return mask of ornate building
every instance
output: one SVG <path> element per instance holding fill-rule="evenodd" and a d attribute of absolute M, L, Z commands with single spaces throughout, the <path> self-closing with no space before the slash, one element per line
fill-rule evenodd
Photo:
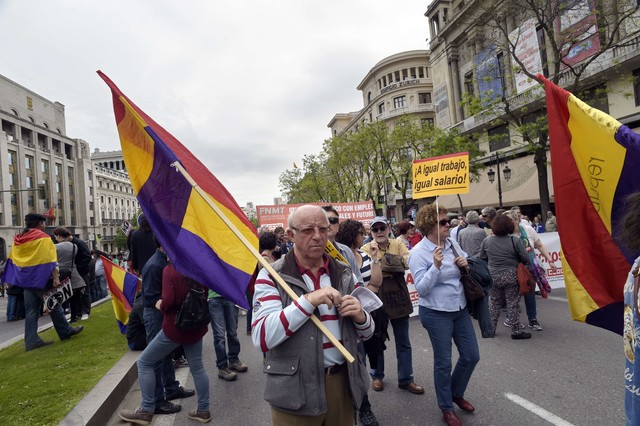
<path fill-rule="evenodd" d="M 80 139 L 74 139 L 66 136 L 65 108 L 63 104 L 51 101 L 0 75 L 0 118 L 1 122 L 0 139 L 0 242 L 0 259 L 6 259 L 11 247 L 14 235 L 24 227 L 24 216 L 29 212 L 42 213 L 55 207 L 55 220 L 48 220 L 47 227 L 65 226 L 82 239 L 88 239 L 92 227 L 96 222 L 94 195 L 94 179 L 88 143 Z"/>
<path fill-rule="evenodd" d="M 99 217 L 95 231 L 97 246 L 100 250 L 113 254 L 121 249 L 117 245 L 118 234 L 122 236 L 121 229 L 124 221 L 132 221 L 139 212 L 139 206 L 130 182 L 121 151 L 101 152 L 97 147 L 91 157 L 95 169 L 96 191 L 96 199 L 98 207 Z"/>

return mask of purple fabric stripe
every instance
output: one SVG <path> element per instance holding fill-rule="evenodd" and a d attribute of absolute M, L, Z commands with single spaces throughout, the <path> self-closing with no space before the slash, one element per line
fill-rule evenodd
<path fill-rule="evenodd" d="M 185 178 L 170 165 L 176 158 L 148 126 L 146 130 L 156 143 L 154 149 L 154 164 L 150 175 L 138 194 L 138 199 L 143 211 L 161 244 L 177 271 L 203 284 L 242 307 L 249 307 L 245 297 L 246 288 L 250 279 L 250 275 L 222 261 L 211 247 L 198 236 L 182 228 L 182 223 L 192 188 Z"/>
<path fill-rule="evenodd" d="M 116 320 L 120 330 L 121 334 L 126 335 L 127 331 L 127 325 L 122 324 L 119 320 Z"/>
<path fill-rule="evenodd" d="M 627 211 L 626 206 L 626 198 L 633 193 L 640 191 L 640 182 L 638 169 L 640 162 L 640 136 L 625 125 L 621 125 L 615 135 L 615 140 L 622 146 L 626 148 L 624 164 L 619 179 L 612 207 L 611 223 L 612 237 L 631 266 L 638 256 L 640 256 L 640 252 L 631 250 L 627 248 L 620 238 L 623 228 L 620 221 Z"/>
<path fill-rule="evenodd" d="M 123 287 L 123 294 L 126 299 L 129 303 L 131 307 L 133 307 L 135 298 L 138 281 L 138 279 L 135 275 L 127 273 L 125 275 Z"/>
<path fill-rule="evenodd" d="M 3 276 L 3 283 L 17 286 L 17 287 L 33 289 L 44 289 L 56 265 L 55 262 L 26 267 L 22 268 L 14 264 L 11 259 L 8 259 L 5 265 Z"/>

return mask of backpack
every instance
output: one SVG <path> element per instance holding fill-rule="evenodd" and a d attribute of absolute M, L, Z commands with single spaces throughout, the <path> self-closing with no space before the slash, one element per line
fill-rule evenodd
<path fill-rule="evenodd" d="M 186 331 L 197 330 L 207 326 L 210 322 L 209 306 L 207 299 L 207 291 L 200 287 L 190 283 L 190 289 L 177 314 L 174 323 L 177 328 Z"/>

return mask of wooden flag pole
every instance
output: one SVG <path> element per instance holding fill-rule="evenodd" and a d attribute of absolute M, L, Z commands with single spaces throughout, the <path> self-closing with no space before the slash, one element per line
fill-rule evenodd
<path fill-rule="evenodd" d="M 290 298 L 295 300 L 299 297 L 252 245 L 211 199 L 209 195 L 203 190 L 198 185 L 180 163 L 177 161 L 170 165 L 175 167 L 185 178 L 198 193 L 216 213 L 220 218 L 233 232 L 249 251 L 257 260 L 269 273 Z M 310 319 L 340 352 L 349 363 L 353 363 L 355 359 L 340 342 L 321 321 L 316 315 L 311 315 Z"/>

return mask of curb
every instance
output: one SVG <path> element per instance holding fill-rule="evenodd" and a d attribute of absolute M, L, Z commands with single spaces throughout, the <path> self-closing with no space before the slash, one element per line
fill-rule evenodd
<path fill-rule="evenodd" d="M 131 388 L 137 381 L 138 376 L 136 362 L 141 352 L 128 351 L 121 358 L 92 389 L 61 421 L 58 425 L 67 426 L 83 425 L 92 426 L 104 425 L 107 419 L 111 418 L 116 411 Z"/>

